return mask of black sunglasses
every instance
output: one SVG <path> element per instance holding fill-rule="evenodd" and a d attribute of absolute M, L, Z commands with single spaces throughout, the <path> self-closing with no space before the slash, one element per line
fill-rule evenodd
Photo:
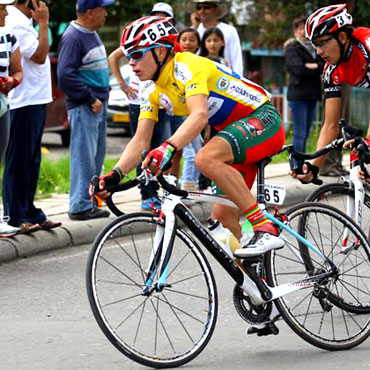
<path fill-rule="evenodd" d="M 200 5 L 196 5 L 196 10 L 200 10 L 203 9 L 208 10 L 214 7 L 215 7 L 215 5 L 207 4 L 203 4 L 205 5 L 198 4 Z"/>
<path fill-rule="evenodd" d="M 320 41 L 313 41 L 312 44 L 313 44 L 315 48 L 320 48 L 324 47 L 326 43 L 332 39 L 334 38 L 331 35 L 330 37 Z"/>

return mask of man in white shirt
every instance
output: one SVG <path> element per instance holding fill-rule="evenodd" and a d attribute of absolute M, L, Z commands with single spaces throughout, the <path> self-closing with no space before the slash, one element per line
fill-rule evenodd
<path fill-rule="evenodd" d="M 220 29 L 224 35 L 225 41 L 224 57 L 228 62 L 231 69 L 243 77 L 243 60 L 240 39 L 236 28 L 231 25 L 218 21 L 228 13 L 228 4 L 222 0 L 188 0 L 186 7 L 189 12 L 193 13 L 195 12 L 196 17 L 192 17 L 192 20 L 196 18 L 200 21 L 199 25 L 193 24 L 193 27 L 196 28 L 201 38 L 208 27 L 216 27 Z"/>
<path fill-rule="evenodd" d="M 15 35 L 19 43 L 23 73 L 23 82 L 9 93 L 9 99 L 11 123 L 10 137 L 6 154 L 3 182 L 3 191 L 4 213 L 10 217 L 9 224 L 20 228 L 20 233 L 29 233 L 41 229 L 50 229 L 61 225 L 61 223 L 48 220 L 42 210 L 34 207 L 34 198 L 38 182 L 41 159 L 41 142 L 46 116 L 46 104 L 52 101 L 50 63 L 48 55 L 49 49 L 48 33 L 49 11 L 44 1 L 28 0 L 19 0 L 15 5 L 7 7 L 6 27 Z M 33 26 L 33 19 L 40 25 L 38 33 Z"/>

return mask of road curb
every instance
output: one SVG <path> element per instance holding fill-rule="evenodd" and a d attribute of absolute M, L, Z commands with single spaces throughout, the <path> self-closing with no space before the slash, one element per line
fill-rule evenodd
<path fill-rule="evenodd" d="M 92 243 L 100 231 L 116 218 L 110 217 L 109 218 L 99 219 L 87 221 L 67 222 L 60 227 L 49 231 L 41 230 L 28 235 L 17 235 L 12 238 L 0 239 L 0 263 L 8 262 L 20 258 L 26 258 L 33 255 L 58 249 L 71 247 L 75 247 L 86 244 Z M 196 204 L 190 209 L 202 223 L 208 218 L 211 210 L 211 205 L 207 204 Z"/>
<path fill-rule="evenodd" d="M 41 230 L 29 235 L 18 235 L 12 238 L 4 238 L 0 239 L 0 263 L 7 262 L 20 258 L 25 258 L 40 253 L 68 247 L 75 247 L 86 244 L 92 243 L 100 231 L 109 223 L 113 221 L 116 217 L 112 217 L 86 221 L 71 221 L 66 218 L 61 227 L 48 231 Z M 304 185 L 285 176 L 268 179 L 268 183 L 285 186 L 286 192 L 286 197 L 283 206 L 287 207 L 304 201 L 308 195 L 318 187 L 312 184 Z M 212 205 L 209 203 L 204 204 L 200 203 L 195 203 L 190 209 L 203 224 L 210 215 Z M 337 182 L 339 178 L 324 178 L 324 182 Z M 251 191 L 255 196 L 255 187 Z"/>

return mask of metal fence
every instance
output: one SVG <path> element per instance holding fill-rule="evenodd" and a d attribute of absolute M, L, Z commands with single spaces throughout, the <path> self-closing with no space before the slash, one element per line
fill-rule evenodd
<path fill-rule="evenodd" d="M 361 127 L 366 133 L 370 120 L 370 89 L 365 89 L 351 86 L 350 91 L 349 115 L 351 124 L 355 125 L 357 127 Z M 290 130 L 292 123 L 291 116 L 287 98 L 287 89 L 285 86 L 282 94 L 272 94 L 272 101 L 274 105 L 280 113 L 283 119 L 286 130 Z M 321 125 L 323 120 L 323 103 L 317 105 L 317 112 L 314 121 L 314 125 Z"/>

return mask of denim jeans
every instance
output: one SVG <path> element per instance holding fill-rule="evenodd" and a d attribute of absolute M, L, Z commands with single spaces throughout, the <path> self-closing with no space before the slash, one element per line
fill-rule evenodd
<path fill-rule="evenodd" d="M 202 146 L 202 138 L 200 133 L 194 140 L 183 148 L 183 155 L 184 161 L 182 170 L 182 174 L 181 181 L 198 181 L 199 175 L 199 171 L 195 164 L 195 156 L 198 152 Z"/>
<path fill-rule="evenodd" d="M 153 134 L 150 147 L 150 150 L 155 148 L 161 145 L 164 141 L 168 139 L 171 134 L 169 122 L 165 118 L 166 115 L 164 110 L 160 108 L 159 113 L 159 118 L 154 128 Z M 155 182 L 149 182 L 148 185 L 139 185 L 142 201 L 153 197 L 154 196 L 158 196 L 159 185 Z M 130 129 L 132 137 L 136 133 L 138 121 L 138 119 L 140 112 L 140 105 L 133 104 L 129 104 Z M 141 174 L 141 163 L 137 168 L 137 175 Z"/>
<path fill-rule="evenodd" d="M 104 160 L 106 148 L 107 108 L 107 102 L 103 102 L 102 111 L 95 114 L 91 109 L 89 104 L 84 104 L 68 110 L 68 117 L 71 128 L 70 163 L 70 213 L 77 213 L 86 211 L 92 208 L 92 204 L 88 193 L 89 183 L 94 175 L 100 176 Z"/>
<path fill-rule="evenodd" d="M 297 100 L 295 101 L 289 101 L 289 105 L 291 110 L 294 129 L 293 130 L 293 144 L 294 148 L 301 152 L 305 152 L 306 148 L 306 144 L 313 122 L 316 104 L 316 100 Z"/>

